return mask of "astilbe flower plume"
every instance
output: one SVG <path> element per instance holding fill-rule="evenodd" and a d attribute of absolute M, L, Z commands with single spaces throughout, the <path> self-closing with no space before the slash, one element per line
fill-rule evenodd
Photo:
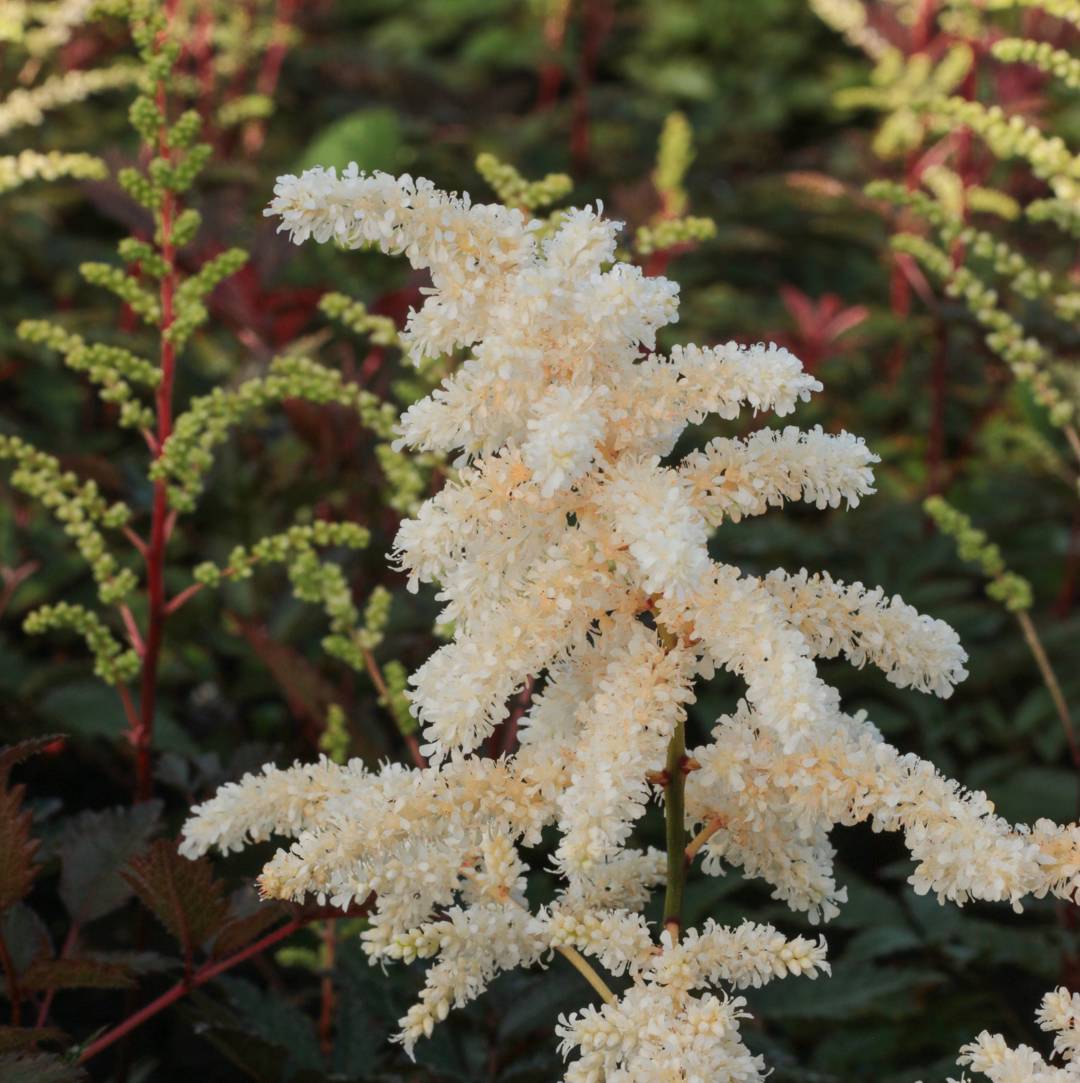
<path fill-rule="evenodd" d="M 978 1073 L 992 1083 L 1076 1083 L 1080 1077 L 1080 995 L 1060 987 L 1044 996 L 1036 1020 L 1041 1029 L 1054 1035 L 1053 1050 L 1065 1063 L 1060 1067 L 1049 1063 L 1034 1049 L 1026 1045 L 1010 1048 L 1004 1037 L 984 1031 L 962 1048 L 957 1063 Z M 967 1083 L 966 1075 L 959 1082 L 950 1079 L 950 1083 Z"/>
<path fill-rule="evenodd" d="M 679 346 L 666 357 L 653 354 L 657 329 L 676 320 L 678 287 L 615 259 L 616 224 L 591 207 L 570 211 L 549 238 L 517 210 L 479 205 L 409 177 L 365 176 L 352 167 L 340 176 L 322 168 L 279 179 L 269 210 L 294 239 L 378 247 L 430 272 L 432 286 L 401 337 L 415 361 L 465 348 L 464 363 L 400 419 L 399 446 L 458 455 L 459 476 L 401 525 L 393 556 L 411 586 L 436 581 L 455 635 L 411 677 L 410 707 L 424 729 L 426 769 L 322 762 L 248 775 L 196 809 L 185 829 L 184 852 L 230 851 L 278 834 L 291 839 L 262 870 L 263 894 L 297 901 L 310 894 L 339 906 L 374 899 L 364 945 L 372 960 L 433 958 L 419 1001 L 402 1020 L 398 1038 L 407 1050 L 505 969 L 541 963 L 553 949 L 571 951 L 632 982 L 626 992 L 560 1021 L 567 1080 L 758 1080 L 766 1069 L 738 1037 L 745 1001 L 733 993 L 778 977 L 827 971 L 823 941 L 786 937 L 767 925 L 651 930 L 639 912 L 665 875 L 663 853 L 633 848 L 632 831 L 664 776 L 697 683 L 723 667 L 742 677 L 746 694 L 732 715 L 718 719 L 709 741 L 677 760 L 685 771 L 685 820 L 709 874 L 733 864 L 772 883 L 777 897 L 816 920 L 834 915 L 845 894 L 834 879 L 830 828 L 863 821 L 902 833 L 917 862 L 912 884 L 957 903 L 1071 893 L 1080 882 L 1080 832 L 1045 822 L 1015 829 L 995 814 L 991 803 L 889 745 L 865 717 L 849 715 L 816 671 L 814 658 L 846 655 L 854 664 L 875 663 L 893 683 L 947 696 L 964 674 L 965 655 L 952 629 L 878 590 L 803 572 L 757 578 L 709 557 L 710 527 L 801 499 L 820 507 L 854 506 L 872 490 L 873 453 L 851 434 L 763 429 L 744 439 L 720 438 L 676 462 L 670 456 L 682 432 L 711 414 L 734 420 L 744 409 L 786 415 L 821 386 L 788 351 L 770 345 Z M 554 860 L 562 885 L 555 902 L 533 913 L 526 907 L 524 854 L 551 824 L 560 832 Z M 540 683 L 521 722 L 519 751 L 495 760 L 476 753 L 530 677 Z"/>

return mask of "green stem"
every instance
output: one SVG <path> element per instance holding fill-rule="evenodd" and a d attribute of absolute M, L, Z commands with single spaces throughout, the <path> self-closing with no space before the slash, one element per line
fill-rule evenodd
<path fill-rule="evenodd" d="M 681 930 L 683 893 L 686 875 L 685 789 L 686 771 L 685 740 L 685 723 L 679 720 L 669 743 L 665 773 L 665 805 L 667 860 L 667 880 L 665 896 L 663 924 L 674 942 L 678 941 Z"/>
<path fill-rule="evenodd" d="M 590 985 L 600 996 L 605 1003 L 612 1004 L 617 1003 L 617 998 L 598 974 L 577 950 L 567 945 L 561 945 L 555 949 L 574 966 Z"/>

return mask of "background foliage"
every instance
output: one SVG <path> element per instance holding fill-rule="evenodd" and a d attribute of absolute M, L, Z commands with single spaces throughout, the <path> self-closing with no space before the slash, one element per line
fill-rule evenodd
<path fill-rule="evenodd" d="M 956 626 L 971 656 L 971 676 L 948 702 L 894 689 L 877 672 L 828 667 L 849 706 L 866 709 L 890 739 L 990 795 L 1007 818 L 1075 820 L 1080 786 L 1061 724 L 1018 625 L 921 512 L 925 495 L 943 491 L 1001 546 L 1008 567 L 1031 581 L 1035 621 L 1070 702 L 1080 701 L 1077 660 L 1080 505 L 1059 433 L 988 348 L 962 305 L 916 283 L 900 305 L 888 212 L 861 190 L 873 178 L 904 179 L 905 162 L 879 156 L 880 104 L 835 93 L 867 85 L 871 64 L 799 0 L 414 0 L 181 4 L 209 59 L 181 58 L 214 152 L 189 198 L 204 226 L 179 260 L 187 270 L 237 244 L 252 258 L 208 296 L 209 321 L 192 338 L 177 376 L 178 402 L 265 373 L 271 358 L 294 346 L 387 401 L 409 401 L 419 377 L 403 369 L 386 327 L 353 334 L 319 309 L 323 294 L 338 290 L 399 325 L 423 281 L 379 255 L 287 244 L 260 215 L 276 175 L 320 163 L 411 172 L 492 199 L 473 162 L 487 151 L 532 177 L 569 173 L 575 202 L 597 199 L 636 228 L 665 210 L 652 174 L 665 117 L 685 113 L 697 150 L 685 182 L 689 213 L 713 218 L 717 236 L 663 256 L 683 290 L 682 320 L 663 342 L 779 339 L 799 354 L 827 385 L 799 421 L 862 434 L 881 457 L 877 494 L 856 511 L 765 516 L 717 531 L 716 549 L 751 571 L 803 567 L 881 586 Z M 586 988 L 559 958 L 546 973 L 505 976 L 479 1005 L 453 1017 L 410 1064 L 385 1041 L 417 975 L 369 969 L 353 936 L 361 919 L 255 906 L 252 857 L 190 867 L 170 845 L 188 806 L 257 764 L 346 750 L 371 762 L 410 755 L 384 681 L 420 662 L 433 647 L 434 598 L 408 595 L 384 559 L 401 511 L 386 503 L 393 467 L 354 409 L 291 399 L 240 427 L 220 446 L 201 501 L 170 541 L 167 589 L 182 591 L 196 566 L 315 518 L 359 523 L 372 532 L 366 550 L 332 549 L 360 611 L 380 586 L 393 598 L 374 667 L 350 666 L 322 648 L 326 614 L 297 598 L 280 566 L 196 594 L 169 622 L 158 682 L 152 801 L 134 804 L 126 718 L 115 692 L 97 680 L 82 644 L 22 632 L 23 618 L 41 603 L 94 601 L 94 578 L 51 517 L 0 476 L 0 725 L 5 743 L 42 738 L 0 762 L 0 928 L 22 1003 L 10 1022 L 41 1027 L 31 1039 L 0 1026 L 0 1079 L 77 1079 L 77 1051 L 193 975 L 192 988 L 85 1064 L 92 1079 L 441 1080 L 545 1081 L 560 1078 L 551 1020 L 582 1002 Z M 1029 1021 L 1038 996 L 1055 981 L 1079 988 L 1080 935 L 1074 910 L 1041 901 L 1021 917 L 994 907 L 943 908 L 907 888 L 908 861 L 860 828 L 837 836 L 850 902 L 828 931 L 834 978 L 751 991 L 749 1041 L 767 1054 L 779 1081 L 944 1079 L 957 1048 L 985 1026 L 1040 1047 Z M 130 312 L 78 277 L 80 263 L 110 261 L 121 237 L 147 231 L 144 213 L 112 179 L 24 185 L 0 198 L 0 430 L 35 443 L 107 497 L 127 499 L 142 530 L 152 502 L 141 442 L 56 356 L 15 336 L 20 320 L 47 317 L 86 337 L 150 346 Z M 44 125 L 0 134 L 2 154 L 27 149 L 93 152 L 115 170 L 139 159 L 127 114 L 133 89 L 118 86 L 50 113 Z M 69 40 L 38 56 L 14 35 L 0 43 L 0 73 L 7 94 L 53 73 L 109 65 L 132 53 L 120 22 L 75 26 Z M 689 886 L 687 922 L 751 915 L 797 933 L 801 920 L 735 873 Z M 984 89 L 1068 136 L 1080 123 L 1074 94 L 1028 70 Z M 962 5 L 909 4 L 933 21 L 927 41 L 904 46 L 940 57 L 964 30 L 938 17 Z M 1070 278 L 1076 259 L 1056 239 L 1032 232 L 1024 251 Z M 698 701 L 690 723 L 701 731 L 738 693 L 721 685 Z M 1017 168 L 982 163 L 998 185 L 1028 199 L 1039 185 Z M 1025 28 L 1067 47 L 1075 30 L 1049 19 Z M 882 4 L 896 41 L 913 32 L 903 4 Z M 278 930 L 279 938 L 218 976 L 214 966 Z"/>

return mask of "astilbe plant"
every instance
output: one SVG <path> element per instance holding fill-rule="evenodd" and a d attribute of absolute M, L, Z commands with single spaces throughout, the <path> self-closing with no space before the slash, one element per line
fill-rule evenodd
<path fill-rule="evenodd" d="M 944 489 L 945 414 L 950 388 L 946 347 L 951 321 L 975 323 L 989 362 L 977 379 L 983 396 L 994 383 L 993 368 L 1003 363 L 1036 409 L 1027 409 L 1021 394 L 1006 403 L 989 402 L 966 423 L 970 442 L 985 425 L 983 443 L 993 453 L 993 432 L 1009 434 L 1011 457 L 1078 490 L 1080 381 L 1073 351 L 1080 303 L 1073 278 L 1080 159 L 1056 131 L 1050 90 L 1077 86 L 1077 61 L 1068 51 L 1027 35 L 1036 32 L 1069 41 L 1068 23 L 1080 23 L 1080 5 L 1074 1 L 996 0 L 984 6 L 964 2 L 912 5 L 895 5 L 846 0 L 810 0 L 819 15 L 876 62 L 869 86 L 840 92 L 838 105 L 874 107 L 886 116 L 872 143 L 880 158 L 903 160 L 903 180 L 877 179 L 866 186 L 866 194 L 896 211 L 897 231 L 893 236 L 894 303 L 912 281 L 932 307 L 941 344 L 932 363 L 927 483 L 932 493 Z M 1002 554 L 966 518 L 934 496 L 926 508 L 938 528 L 958 539 L 961 555 L 980 564 L 990 581 L 987 593 L 1014 615 L 1052 701 L 1075 767 L 1080 771 L 1080 752 L 1068 703 L 1031 614 L 1034 596 L 1029 582 L 1006 570 Z M 933 300 L 924 272 L 960 310 L 951 313 Z M 996 415 L 996 428 L 985 424 Z"/>
<path fill-rule="evenodd" d="M 1024 1044 L 1012 1050 L 1002 1036 L 984 1032 L 962 1049 L 959 1063 L 970 1067 L 995 1083 L 1074 1083 L 1080 1076 L 1080 996 L 1061 987 L 1046 995 L 1036 1016 L 1040 1028 L 1054 1035 L 1053 1051 L 1065 1062 L 1061 1067 L 1051 1065 L 1034 1049 Z"/>
<path fill-rule="evenodd" d="M 824 940 L 785 937 L 769 925 L 682 927 L 682 892 L 696 857 L 710 876 L 731 864 L 772 884 L 774 896 L 815 921 L 835 916 L 846 895 L 834 877 L 830 828 L 862 822 L 901 834 L 916 863 L 911 885 L 944 901 L 1006 901 L 1018 910 L 1027 895 L 1070 897 L 1080 883 L 1080 827 L 1010 826 L 990 802 L 887 743 L 866 716 L 847 714 L 813 662 L 838 655 L 879 666 L 893 683 L 947 696 L 964 674 L 965 653 L 952 629 L 879 590 L 804 572 L 753 577 L 709 554 L 710 527 L 801 499 L 822 508 L 856 504 L 872 490 L 873 453 L 850 433 L 764 429 L 671 459 L 678 437 L 711 413 L 730 420 L 746 409 L 785 415 L 822 386 L 785 349 L 767 346 L 676 347 L 667 357 L 644 353 L 677 314 L 678 286 L 614 258 L 618 225 L 591 208 L 568 211 L 547 238 L 518 210 L 474 204 L 413 178 L 350 170 L 321 170 L 280 178 L 269 210 L 298 244 L 309 239 L 400 254 L 432 276 L 425 303 L 411 315 L 402 340 L 415 361 L 467 347 L 465 362 L 399 420 L 399 445 L 458 455 L 459 476 L 401 525 L 393 556 L 410 583 L 436 582 L 455 635 L 410 678 L 410 707 L 423 729 L 428 767 L 303 764 L 247 776 L 195 809 L 184 830 L 183 853 L 227 852 L 278 835 L 291 840 L 267 864 L 258 881 L 265 897 L 371 904 L 364 945 L 372 961 L 432 959 L 419 1000 L 402 1019 L 396 1039 L 409 1051 L 452 1010 L 478 997 L 497 973 L 563 953 L 586 977 L 602 1002 L 560 1019 L 568 1080 L 756 1080 L 766 1069 L 738 1036 L 746 1002 L 734 992 L 788 975 L 814 977 L 827 969 Z M 719 668 L 739 675 L 746 694 L 700 748 L 685 747 L 685 707 Z M 553 860 L 561 885 L 554 901 L 534 911 L 527 900 L 528 854 L 550 825 L 559 833 Z M 514 752 L 493 760 L 480 752 L 516 691 L 538 681 Z M 650 799 L 663 793 L 668 852 L 635 849 L 631 836 Z M 651 929 L 640 911 L 658 885 L 665 888 L 662 925 Z M 618 996 L 598 970 L 631 980 Z"/>
<path fill-rule="evenodd" d="M 309 357 L 287 353 L 273 360 L 267 373 L 195 398 L 180 409 L 175 389 L 185 346 L 209 319 L 208 296 L 247 261 L 246 252 L 234 247 L 221 251 L 190 269 L 189 248 L 201 229 L 200 213 L 182 202 L 211 154 L 210 144 L 196 141 L 202 126 L 198 111 L 177 109 L 181 47 L 174 10 L 136 1 L 101 6 L 128 19 L 139 51 L 138 94 L 129 113 L 140 139 L 145 168 L 121 168 L 116 179 L 145 218 L 146 234 L 123 238 L 116 248 L 124 265 L 87 261 L 79 269 L 86 282 L 113 292 L 150 331 L 156 356 L 151 360 L 116 342 L 89 342 L 57 321 L 23 320 L 16 331 L 24 342 L 58 352 L 68 367 L 86 378 L 115 412 L 116 424 L 140 433 L 150 452 L 149 478 L 153 493 L 146 536 L 138 534 L 134 511 L 123 501 L 108 503 L 93 480 L 82 481 L 53 456 L 16 435 L 0 434 L 0 460 L 13 464 L 12 485 L 48 508 L 77 546 L 94 577 L 101 611 L 64 601 L 39 607 L 24 622 L 29 633 L 67 630 L 83 637 L 94 658 L 96 675 L 118 690 L 128 724 L 127 736 L 134 751 L 137 800 L 146 800 L 152 793 L 152 753 L 161 659 L 168 620 L 202 588 L 250 576 L 258 565 L 283 564 L 296 596 L 324 608 L 331 626 L 322 646 L 358 671 L 365 671 L 365 654 L 387 617 L 383 599 L 362 619 L 340 567 L 319 557 L 320 549 L 355 550 L 368 546 L 369 531 L 351 522 L 300 522 L 249 547 L 236 547 L 224 567 L 206 561 L 195 570 L 194 581 L 170 596 L 166 589 L 167 551 L 181 516 L 194 510 L 216 451 L 234 427 L 289 399 L 348 407 L 373 431 L 388 439 L 397 410 Z M 146 566 L 143 581 L 116 550 L 115 533 L 121 531 Z M 142 584 L 145 602 L 135 600 Z"/>
<path fill-rule="evenodd" d="M 886 116 L 872 144 L 882 159 L 904 159 L 903 184 L 893 179 L 872 181 L 866 193 L 899 209 L 902 225 L 892 240 L 898 267 L 913 281 L 923 270 L 968 310 L 984 334 L 985 345 L 1030 392 L 1078 459 L 1080 455 L 1076 418 L 1080 403 L 1076 367 L 1067 346 L 1079 310 L 1076 290 L 1067 273 L 1078 228 L 1077 191 L 1080 160 L 1060 135 L 1053 133 L 1053 117 L 1024 116 L 1036 91 L 1055 80 L 1069 90 L 1078 86 L 1078 61 L 1066 50 L 1026 35 L 1032 24 L 1020 23 L 1018 35 L 1008 35 L 998 18 L 1024 9 L 1043 12 L 1061 21 L 1047 24 L 1048 33 L 1080 20 L 1080 6 L 1071 0 L 1045 4 L 1030 0 L 996 0 L 985 8 L 966 2 L 918 5 L 902 31 L 890 5 L 848 0 L 810 0 L 818 14 L 876 62 L 870 86 L 844 90 L 836 97 L 840 106 L 876 108 Z M 1049 242 L 1050 266 L 1036 265 L 1024 254 L 1034 236 Z M 1033 176 L 1005 173 L 999 166 L 1007 162 L 1024 162 Z M 1043 438 L 1043 460 L 1059 465 L 1061 453 Z M 1017 234 L 1016 221 L 1027 227 Z"/>
<path fill-rule="evenodd" d="M 10 771 L 33 754 L 59 748 L 60 739 L 37 738 L 0 749 L 0 982 L 10 1007 L 10 1026 L 0 1027 L 0 1078 L 83 1079 L 78 1063 L 94 1059 L 183 996 L 318 919 L 314 912 L 286 914 L 281 906 L 250 908 L 238 899 L 229 901 L 207 864 L 181 860 L 173 841 L 160 837 L 162 803 L 152 799 L 168 623 L 195 595 L 228 579 L 244 579 L 261 565 L 283 565 L 296 597 L 321 607 L 330 622 L 324 649 L 356 670 L 365 671 L 389 618 L 389 593 L 376 587 L 361 612 L 342 569 L 322 554 L 366 548 L 369 531 L 355 523 L 301 516 L 290 528 L 235 549 L 222 564 L 204 562 L 183 580 L 170 561 L 170 542 L 201 494 L 216 451 L 235 425 L 256 419 L 286 399 L 339 405 L 386 440 L 398 411 L 337 372 L 295 353 L 274 359 L 268 372 L 184 402 L 177 388 L 188 346 L 210 320 L 210 294 L 247 259 L 240 249 L 224 249 L 199 260 L 200 214 L 184 203 L 211 153 L 197 110 L 183 110 L 183 55 L 174 5 L 124 0 L 97 6 L 125 20 L 139 59 L 129 66 L 139 90 L 128 114 L 138 139 L 139 163 L 119 169 L 116 178 L 136 230 L 117 244 L 118 263 L 86 262 L 79 269 L 86 282 L 114 293 L 143 327 L 92 341 L 71 330 L 72 315 L 21 321 L 17 330 L 28 354 L 51 349 L 99 395 L 109 421 L 144 443 L 149 453 L 145 480 L 121 495 L 67 468 L 61 459 L 14 432 L 0 432 L 0 458 L 14 490 L 45 508 L 75 545 L 94 582 L 90 597 L 53 599 L 30 610 L 23 625 L 28 633 L 75 633 L 86 642 L 97 676 L 116 690 L 127 722 L 122 745 L 132 755 L 134 803 L 64 819 L 44 852 L 21 786 L 9 786 Z M 69 1044 L 68 1036 L 53 1024 L 55 996 L 71 989 L 132 989 L 142 968 L 138 956 L 108 956 L 87 946 L 86 926 L 120 909 L 135 894 L 180 946 L 182 975 L 168 990 L 61 1057 L 38 1051 L 41 1044 Z M 57 948 L 28 897 L 43 869 L 42 852 L 60 858 L 59 897 L 70 921 Z M 348 739 L 341 708 L 328 719 L 323 747 L 336 756 Z M 401 687 L 388 672 L 385 698 L 394 709 Z M 23 579 L 6 577 L 1 610 Z M 105 164 L 87 156 L 88 175 L 105 176 Z M 389 488 L 416 480 L 402 467 Z"/>

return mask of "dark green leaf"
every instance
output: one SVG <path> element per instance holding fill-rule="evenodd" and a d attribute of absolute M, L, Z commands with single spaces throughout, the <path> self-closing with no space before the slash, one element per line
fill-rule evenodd
<path fill-rule="evenodd" d="M 0 931 L 11 955 L 16 971 L 21 973 L 36 959 L 43 956 L 50 958 L 53 954 L 53 946 L 48 929 L 34 911 L 24 903 L 17 903 L 0 917 Z"/>
<path fill-rule="evenodd" d="M 845 949 L 843 956 L 845 963 L 872 960 L 919 947 L 922 942 L 915 932 L 905 926 L 884 925 L 865 928 L 855 935 Z"/>
<path fill-rule="evenodd" d="M 72 734 L 81 737 L 122 738 L 127 729 L 127 720 L 120 701 L 114 690 L 98 681 L 87 680 L 64 683 L 53 688 L 44 695 L 39 706 L 43 715 Z M 155 715 L 153 734 L 154 746 L 165 751 L 172 751 L 185 755 L 196 755 L 199 749 L 167 711 L 159 710 Z"/>
<path fill-rule="evenodd" d="M 219 980 L 224 989 L 241 1025 L 252 1035 L 277 1045 L 288 1051 L 288 1059 L 295 1068 L 320 1069 L 323 1064 L 313 1021 L 285 997 L 264 991 L 254 984 L 235 977 L 226 977 Z"/>
<path fill-rule="evenodd" d="M 283 1083 L 289 1078 L 286 1074 L 287 1056 L 279 1045 L 266 1041 L 237 1026 L 224 1024 L 217 1020 L 195 1022 L 194 1032 L 213 1045 L 215 1049 L 237 1068 L 257 1083 Z"/>
<path fill-rule="evenodd" d="M 1016 770 L 1008 780 L 988 787 L 988 794 L 995 802 L 1001 815 L 1014 822 L 1030 822 L 1043 817 L 1067 823 L 1075 819 L 1080 789 L 1080 780 L 1076 770 L 1036 766 Z"/>
<path fill-rule="evenodd" d="M 317 165 L 342 169 L 354 160 L 362 170 L 394 171 L 401 167 L 403 155 L 403 137 L 399 120 L 391 110 L 377 108 L 356 111 L 338 119 L 314 137 L 300 157 L 298 169 L 302 170 Z"/>
<path fill-rule="evenodd" d="M 920 969 L 881 968 L 868 964 L 841 965 L 835 965 L 832 976 L 812 980 L 784 980 L 771 983 L 763 989 L 746 993 L 750 1009 L 769 1019 L 819 1019 L 836 1021 L 875 1015 L 892 1017 L 918 1013 L 917 992 L 932 988 L 943 980 L 939 973 Z"/>
<path fill-rule="evenodd" d="M 162 807 L 161 801 L 151 801 L 128 807 L 82 813 L 66 823 L 54 847 L 61 860 L 60 896 L 73 921 L 84 925 L 120 907 L 131 895 L 131 888 L 121 876 L 122 869 L 146 844 L 157 828 Z"/>
<path fill-rule="evenodd" d="M 394 1003 L 393 990 L 379 968 L 371 967 L 355 939 L 340 946 L 334 975 L 339 997 L 333 1056 L 334 1069 L 348 1078 L 354 1078 L 369 1068 L 386 1042 L 395 1020 L 400 1013 L 399 1006 Z"/>

